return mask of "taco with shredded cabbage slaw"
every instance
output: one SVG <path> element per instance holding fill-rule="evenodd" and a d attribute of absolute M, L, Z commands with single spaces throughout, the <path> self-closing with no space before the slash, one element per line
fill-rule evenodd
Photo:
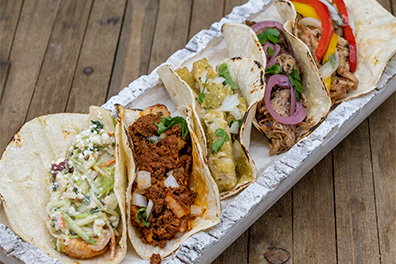
<path fill-rule="evenodd" d="M 90 114 L 58 114 L 39 117 L 25 124 L 14 137 L 4 153 L 0 165 L 0 193 L 3 199 L 6 213 L 13 230 L 26 241 L 34 245 L 51 256 L 67 263 L 120 263 L 126 253 L 126 227 L 124 190 L 126 186 L 123 164 L 118 141 L 120 130 L 116 129 L 114 121 L 108 111 L 98 107 L 90 107 Z"/>
<path fill-rule="evenodd" d="M 255 113 L 257 104 L 264 92 L 263 69 L 260 62 L 245 58 L 238 57 L 226 60 L 215 69 L 211 66 L 206 58 L 194 62 L 191 72 L 187 67 L 175 71 L 170 65 L 164 65 L 158 69 L 158 73 L 173 101 L 177 104 L 192 107 L 193 111 L 194 129 L 200 139 L 200 143 L 205 155 L 205 160 L 218 187 L 222 199 L 235 194 L 256 180 L 257 174 L 256 168 L 248 150 L 250 139 L 251 123 Z"/>
<path fill-rule="evenodd" d="M 325 118 L 331 106 L 331 101 L 305 45 L 297 38 L 284 29 L 282 18 L 290 17 L 293 11 L 289 2 L 278 1 L 272 5 L 273 9 L 264 18 L 269 19 L 257 22 L 247 21 L 248 25 L 232 23 L 226 24 L 222 28 L 227 47 L 231 56 L 243 56 L 260 60 L 265 67 L 265 75 L 266 85 L 264 97 L 260 101 L 257 108 L 255 125 L 264 135 L 268 140 L 270 147 L 270 155 L 281 153 L 288 150 L 302 138 L 312 132 L 315 127 Z M 278 16 L 273 15 L 277 12 Z"/>
<path fill-rule="evenodd" d="M 191 109 L 180 109 L 184 116 L 171 117 L 166 107 L 158 104 L 143 110 L 124 109 L 121 105 L 116 105 L 117 113 L 121 121 L 123 132 L 122 137 L 123 147 L 127 158 L 128 186 L 126 192 L 126 197 L 128 221 L 128 232 L 130 240 L 138 255 L 144 259 L 160 259 L 172 253 L 187 239 L 192 235 L 202 230 L 216 225 L 220 220 L 220 203 L 218 191 L 203 158 L 202 153 L 198 139 L 192 129 L 191 116 Z"/>

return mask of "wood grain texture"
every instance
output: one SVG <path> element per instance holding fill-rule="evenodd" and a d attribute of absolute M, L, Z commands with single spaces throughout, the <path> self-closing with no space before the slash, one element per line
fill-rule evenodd
<path fill-rule="evenodd" d="M 0 104 L 0 123 L 5 125 L 0 125 L 0 150 L 3 151 L 7 143 L 19 128 L 23 125 L 36 82 L 38 77 L 50 35 L 52 30 L 59 4 L 59 0 L 32 0 L 25 3 L 22 9 L 17 29 L 15 35 L 9 60 L 11 64 Z"/>
<path fill-rule="evenodd" d="M 72 87 L 67 105 L 66 112 L 74 112 L 87 113 L 89 105 L 102 105 L 106 100 L 106 96 L 111 76 L 112 68 L 116 52 L 117 44 L 124 12 L 126 1 L 114 0 L 96 0 L 93 6 L 81 51 L 76 71 L 74 75 Z"/>
<path fill-rule="evenodd" d="M 114 64 L 112 76 L 107 99 L 116 94 L 134 80 L 140 76 L 148 73 L 148 68 L 152 45 L 159 4 L 159 0 L 128 0 L 126 8 L 121 33 L 118 44 L 116 59 Z"/>
<path fill-rule="evenodd" d="M 0 102 L 2 97 L 3 91 L 10 66 L 9 57 L 14 37 L 22 6 L 23 0 L 9 1 L 1 0 L 0 3 L 0 48 Z"/>
<path fill-rule="evenodd" d="M 269 262 L 265 258 L 265 253 L 275 249 L 281 249 L 286 251 L 291 256 L 292 256 L 293 244 L 293 234 L 292 229 L 293 225 L 292 218 L 292 191 L 288 191 L 285 195 L 270 208 L 254 225 L 250 227 L 249 254 L 249 263 L 265 264 Z M 290 257 L 288 264 L 292 264 L 294 260 Z"/>
<path fill-rule="evenodd" d="M 334 215 L 333 179 L 331 155 L 330 153 L 321 161 L 299 182 L 293 188 L 293 259 L 294 263 L 304 263 L 308 264 L 325 263 L 336 263 L 337 259 L 336 252 L 335 222 Z"/>
<path fill-rule="evenodd" d="M 242 5 L 248 1 L 245 0 L 225 0 L 224 10 L 223 12 L 223 16 L 225 16 L 231 13 L 232 9 L 236 6 Z"/>
<path fill-rule="evenodd" d="M 171 1 L 161 0 L 160 2 L 154 37 L 151 54 L 148 72 L 150 72 L 160 64 L 165 61 L 168 57 L 176 51 L 184 47 L 188 39 L 188 30 L 192 0 L 177 0 Z"/>
<path fill-rule="evenodd" d="M 190 23 L 189 34 L 189 39 L 191 39 L 195 34 L 204 29 L 209 29 L 211 24 L 218 21 L 223 17 L 225 0 L 219 0 L 215 1 L 209 0 L 201 0 L 197 1 L 194 1 L 192 10 L 193 10 Z"/>
<path fill-rule="evenodd" d="M 248 248 L 249 234 L 249 230 L 246 230 L 238 239 L 227 248 L 227 250 L 222 253 L 216 260 L 211 263 L 214 264 L 221 264 L 225 263 L 230 264 L 247 264 L 249 263 L 248 258 Z"/>
<path fill-rule="evenodd" d="M 337 241 L 338 263 L 379 263 L 380 259 L 380 254 L 378 246 L 378 240 L 375 203 L 374 196 L 374 188 L 370 158 L 370 147 L 368 127 L 367 119 L 350 135 L 333 150 L 334 164 L 335 215 L 336 215 Z"/>

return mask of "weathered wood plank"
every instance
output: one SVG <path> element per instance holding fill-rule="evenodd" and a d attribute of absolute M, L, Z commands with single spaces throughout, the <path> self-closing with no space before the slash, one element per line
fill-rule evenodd
<path fill-rule="evenodd" d="M 223 17 L 224 9 L 224 0 L 219 0 L 215 1 L 209 0 L 203 0 L 199 1 L 194 1 L 193 5 L 193 9 L 189 31 L 189 39 L 191 39 L 195 34 L 204 29 L 208 29 L 212 23 L 219 21 Z"/>
<path fill-rule="evenodd" d="M 342 142 L 335 148 L 333 153 L 334 161 L 334 181 L 337 237 L 337 250 L 339 263 L 379 263 L 380 259 L 380 254 L 378 246 L 378 239 L 376 219 L 376 212 L 374 196 L 374 188 L 372 174 L 372 168 L 370 160 L 370 148 L 368 128 L 368 122 L 366 120 Z"/>
<path fill-rule="evenodd" d="M 2 96 L 7 76 L 10 65 L 9 58 L 10 52 L 16 29 L 17 23 L 18 22 L 23 1 L 21 0 L 11 1 L 1 0 L 0 3 L 0 58 L 0 102 Z"/>
<path fill-rule="evenodd" d="M 246 254 L 239 254 L 242 252 L 248 252 L 248 243 L 247 243 L 249 239 L 249 230 L 246 230 L 235 242 L 228 247 L 226 251 L 223 252 L 216 260 L 211 263 L 214 264 L 224 264 L 222 263 L 231 264 L 240 264 L 249 263 Z"/>
<path fill-rule="evenodd" d="M 331 154 L 329 154 L 308 173 L 293 189 L 293 259 L 294 263 L 337 263 L 336 249 L 333 189 L 332 158 Z"/>
<path fill-rule="evenodd" d="M 250 229 L 249 252 L 249 263 L 268 263 L 269 260 L 273 263 L 281 263 L 285 262 L 289 264 L 293 264 L 292 253 L 293 246 L 292 219 L 292 191 L 289 191 L 266 212 Z"/>
<path fill-rule="evenodd" d="M 229 14 L 235 6 L 238 6 L 243 4 L 247 2 L 246 0 L 225 0 L 225 8 L 224 6 L 223 16 L 225 16 Z"/>
<path fill-rule="evenodd" d="M 128 0 L 122 27 L 121 34 L 118 46 L 116 60 L 115 60 L 111 82 L 108 94 L 108 98 L 118 93 L 123 88 L 127 86 L 134 80 L 140 76 L 148 73 L 148 66 L 151 52 L 156 20 L 159 4 L 159 0 Z"/>
<path fill-rule="evenodd" d="M 154 37 L 148 72 L 150 72 L 160 64 L 165 61 L 168 57 L 176 51 L 184 47 L 188 39 L 188 30 L 190 18 L 191 4 L 192 0 L 179 0 L 171 1 L 161 0 L 160 2 Z"/>
<path fill-rule="evenodd" d="M 394 263 L 396 254 L 396 227 L 395 223 L 396 215 L 396 151 L 396 95 L 394 94 L 369 117 L 370 134 L 370 138 L 372 149 L 372 156 L 374 180 L 377 211 L 377 216 L 381 259 L 382 263 Z"/>
<path fill-rule="evenodd" d="M 24 123 L 26 115 L 44 56 L 49 38 L 51 33 L 58 8 L 59 0 L 32 0 L 25 3 L 22 9 L 19 21 L 15 35 L 9 60 L 11 64 L 9 71 L 0 106 L 0 123 L 5 125 L 0 125 L 0 150 L 3 151 L 7 143 L 17 130 Z"/>
<path fill-rule="evenodd" d="M 88 112 L 88 105 L 102 105 L 106 100 L 106 96 L 110 80 L 115 54 L 126 2 L 117 0 L 95 0 L 90 17 L 79 59 L 74 76 L 73 83 L 66 109 L 67 112 Z"/>
<path fill-rule="evenodd" d="M 51 113 L 62 112 L 65 110 L 76 66 L 88 20 L 92 4 L 92 1 L 62 1 L 59 10 L 46 54 L 27 116 L 27 121 L 40 115 Z"/>

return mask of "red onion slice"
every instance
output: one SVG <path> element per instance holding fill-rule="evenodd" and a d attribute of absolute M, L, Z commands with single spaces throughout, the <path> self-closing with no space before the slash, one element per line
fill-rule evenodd
<path fill-rule="evenodd" d="M 303 121 L 306 116 L 306 112 L 302 104 L 301 99 L 299 102 L 295 102 L 295 93 L 293 88 L 288 77 L 283 75 L 273 75 L 268 79 L 267 86 L 265 92 L 264 99 L 266 106 L 269 112 L 274 119 L 282 124 L 295 125 Z M 276 85 L 282 87 L 291 89 L 291 98 L 290 117 L 285 117 L 280 115 L 276 113 L 272 106 L 270 101 L 271 95 L 272 90 Z"/>
<path fill-rule="evenodd" d="M 266 42 L 263 47 L 266 55 L 267 57 L 268 62 L 266 68 L 268 68 L 274 65 L 275 63 L 275 59 L 278 55 L 280 51 L 281 48 L 280 45 L 276 44 L 272 44 L 268 42 Z M 270 47 L 274 50 L 274 54 L 271 56 L 269 56 L 267 51 L 268 47 Z"/>

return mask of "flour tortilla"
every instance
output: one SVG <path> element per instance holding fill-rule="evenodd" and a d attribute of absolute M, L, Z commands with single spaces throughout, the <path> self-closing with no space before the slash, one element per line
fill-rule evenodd
<path fill-rule="evenodd" d="M 116 167 L 114 189 L 121 213 L 121 239 L 117 246 L 114 260 L 109 260 L 110 250 L 102 255 L 86 260 L 75 259 L 55 249 L 55 241 L 48 230 L 47 225 L 49 218 L 47 214 L 47 205 L 50 200 L 50 190 L 47 184 L 50 164 L 59 159 L 64 158 L 67 150 L 73 143 L 77 134 L 89 126 L 89 114 L 53 114 L 35 118 L 27 123 L 16 133 L 4 152 L 0 162 L 0 194 L 8 220 L 11 225 L 12 230 L 24 240 L 30 243 L 49 255 L 65 263 L 120 263 L 126 254 L 126 234 L 125 201 L 124 193 L 126 186 L 126 180 L 123 171 L 123 164 L 120 160 L 120 149 L 119 145 L 120 129 L 116 127 Z M 95 116 L 95 120 L 100 120 L 100 115 L 111 114 L 107 111 L 98 107 L 90 107 L 90 116 Z"/>
<path fill-rule="evenodd" d="M 199 141 L 193 129 L 191 108 L 182 108 L 179 109 L 186 120 L 190 134 L 192 145 L 192 154 L 193 158 L 192 173 L 190 177 L 190 183 L 198 193 L 197 197 L 194 204 L 202 208 L 202 215 L 195 218 L 192 222 L 192 230 L 185 232 L 182 236 L 167 241 L 166 247 L 162 249 L 142 242 L 135 228 L 131 224 L 128 220 L 128 235 L 131 242 L 138 255 L 144 259 L 149 259 L 154 254 L 160 254 L 162 258 L 166 257 L 172 253 L 186 240 L 195 233 L 211 227 L 220 222 L 221 208 L 218 190 L 214 181 L 210 174 L 209 168 L 204 161 Z M 122 125 L 122 146 L 125 153 L 127 168 L 128 180 L 128 184 L 126 192 L 127 219 L 131 219 L 130 211 L 132 192 L 132 186 L 136 176 L 136 167 L 133 155 L 133 144 L 128 132 L 128 128 L 141 116 L 157 112 L 158 111 L 165 113 L 164 117 L 169 116 L 169 112 L 164 109 L 165 105 L 155 105 L 143 111 L 139 110 L 124 109 L 121 105 L 116 105 L 116 110 Z"/>
<path fill-rule="evenodd" d="M 221 199 L 225 199 L 239 192 L 255 181 L 257 177 L 257 170 L 248 150 L 250 141 L 251 127 L 256 110 L 257 104 L 263 96 L 265 87 L 264 78 L 264 72 L 263 67 L 260 62 L 247 58 L 235 57 L 221 62 L 227 64 L 228 71 L 232 79 L 242 94 L 247 100 L 248 105 L 247 110 L 243 116 L 243 120 L 240 130 L 240 140 L 241 146 L 246 156 L 247 161 L 252 171 L 251 177 L 240 180 L 236 186 L 232 190 L 220 193 Z M 192 113 L 193 117 L 194 131 L 198 135 L 203 153 L 205 153 L 205 161 L 208 165 L 207 154 L 207 141 L 204 130 L 199 117 L 199 113 L 201 113 L 201 105 L 195 100 L 198 96 L 189 86 L 174 70 L 170 65 L 163 65 L 157 71 L 173 101 L 178 105 L 184 105 L 193 109 Z"/>

